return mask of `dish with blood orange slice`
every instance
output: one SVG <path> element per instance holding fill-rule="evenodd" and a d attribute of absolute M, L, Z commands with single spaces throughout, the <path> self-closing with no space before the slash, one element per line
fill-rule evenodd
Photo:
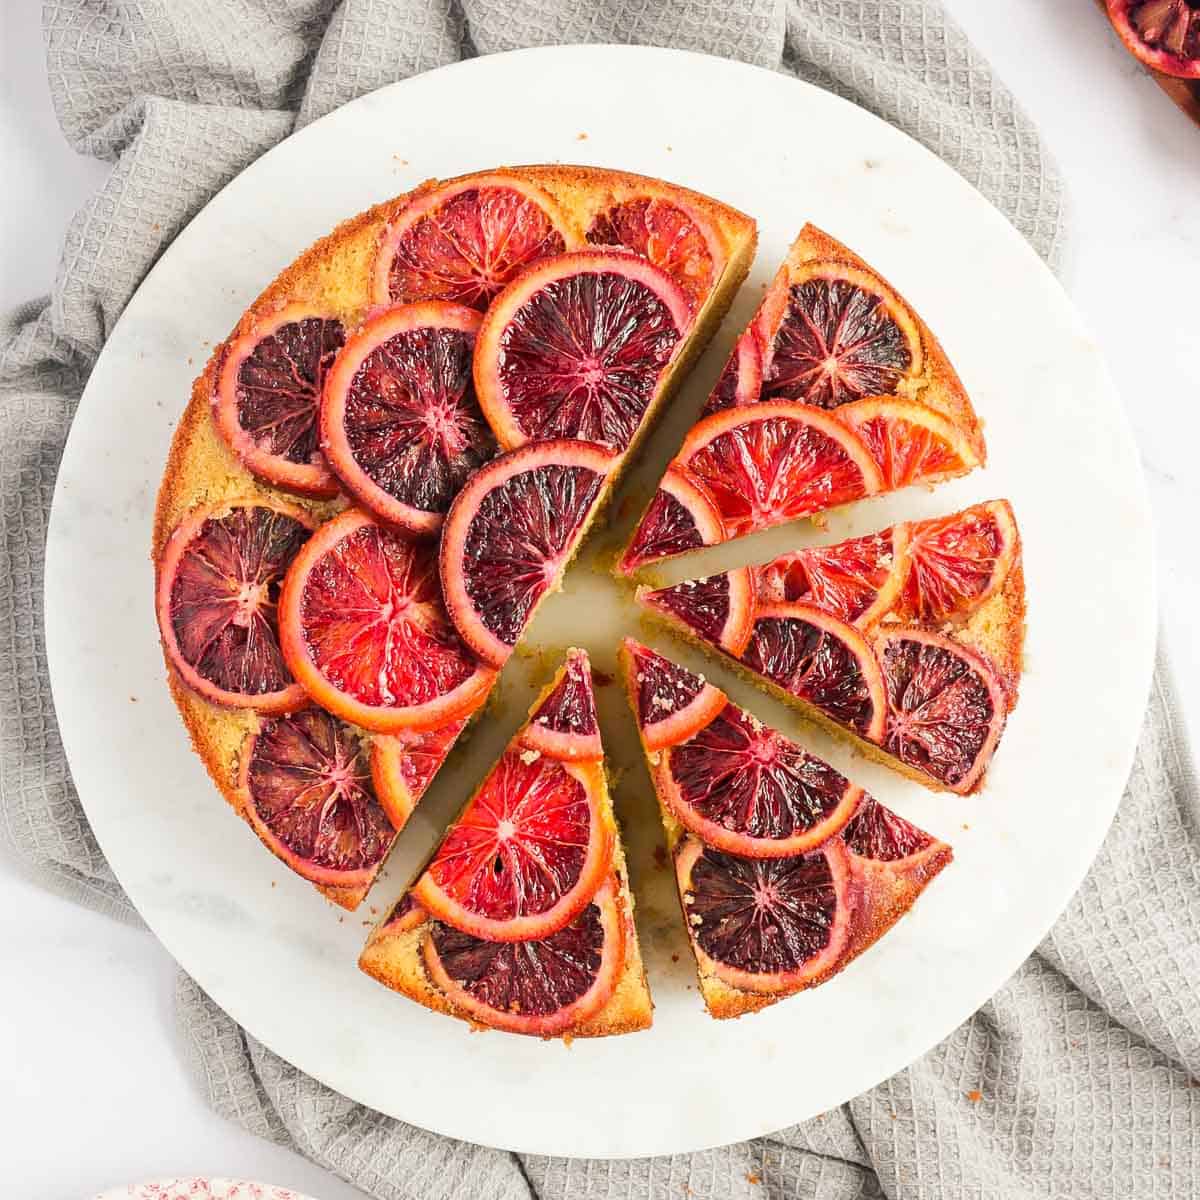
<path fill-rule="evenodd" d="M 249 328 L 231 342 L 221 356 L 212 397 L 214 422 L 222 437 L 250 472 L 269 484 L 305 495 L 326 499 L 338 494 L 338 483 L 319 450 L 318 411 L 325 378 L 345 340 L 343 323 L 316 304 L 295 300 L 249 323 Z"/>
<path fill-rule="evenodd" d="M 429 730 L 469 714 L 482 704 L 494 680 L 494 673 L 476 658 L 455 632 L 442 603 L 435 552 L 427 543 L 382 524 L 366 513 L 352 508 L 324 524 L 291 563 L 280 597 L 280 636 L 284 658 L 304 690 L 325 709 L 368 730 L 389 734 L 402 729 Z"/>
<path fill-rule="evenodd" d="M 497 173 L 468 176 L 420 191 L 404 205 L 383 231 L 372 270 L 372 298 L 375 304 L 404 303 L 431 299 L 444 300 L 482 310 L 521 269 L 542 258 L 561 254 L 578 241 L 567 216 L 544 188 L 517 173 Z"/>
<path fill-rule="evenodd" d="M 611 870 L 615 828 L 599 754 L 587 761 L 559 754 L 550 741 L 530 745 L 528 731 L 564 724 L 568 712 L 582 713 L 585 733 L 599 739 L 589 664 L 585 652 L 575 649 L 537 701 L 523 726 L 459 816 L 412 888 L 414 897 L 430 915 L 473 936 L 498 941 L 525 941 L 548 936 L 579 914 Z"/>
<path fill-rule="evenodd" d="M 754 258 L 755 222 L 728 205 L 672 184 L 605 168 L 536 164 L 429 182 L 345 220 L 266 283 L 193 382 L 191 400 L 176 427 L 158 495 L 152 548 L 171 691 L 197 753 L 223 794 L 238 806 L 239 748 L 258 725 L 253 709 L 269 716 L 314 705 L 365 733 L 377 801 L 397 827 L 404 822 L 466 722 L 488 695 L 495 671 L 464 644 L 441 599 L 437 538 L 453 497 L 499 447 L 474 396 L 474 339 L 488 306 L 511 281 L 538 263 L 577 251 L 616 265 L 609 282 L 645 303 L 620 309 L 643 320 L 651 302 L 668 315 L 658 338 L 606 342 L 612 388 L 643 388 L 658 398 L 714 331 Z M 516 633 L 573 549 L 571 529 L 560 543 L 562 512 L 550 510 L 539 581 L 520 577 L 536 555 L 523 543 L 514 573 L 498 581 L 492 600 L 520 593 L 528 609 L 497 622 Z M 295 575 L 287 652 L 278 633 L 277 605 L 293 547 L 282 537 L 266 554 L 252 543 L 264 526 L 295 531 L 298 544 L 320 525 L 317 545 Z M 596 761 L 598 732 L 568 703 L 543 739 L 570 747 L 580 762 Z M 576 541 L 594 508 L 590 488 L 610 464 L 594 447 L 574 481 L 584 483 Z M 485 623 L 462 622 L 484 632 L 497 662 L 511 652 Z M 246 556 L 210 543 L 248 537 Z M 630 364 L 629 353 L 646 344 L 656 360 Z M 598 236 L 621 243 L 605 249 L 586 239 L 594 225 Z M 203 510 L 212 521 L 171 534 Z M 590 316 L 611 319 L 615 309 L 601 305 Z M 341 517 L 345 497 L 359 508 Z M 306 682 L 293 677 L 288 652 Z M 216 567 L 202 556 L 223 555 Z"/>
<path fill-rule="evenodd" d="M 659 488 L 632 535 L 618 568 L 623 574 L 684 551 L 724 541 L 918 481 L 934 483 L 971 470 L 986 459 L 980 423 L 957 376 L 931 331 L 883 277 L 841 244 L 809 224 L 801 231 L 747 329 L 741 334 L 701 414 L 667 471 L 683 476 L 709 504 Z M 710 507 L 720 521 L 705 520 Z"/>
<path fill-rule="evenodd" d="M 349 909 L 355 908 L 364 896 L 407 816 L 397 798 L 381 788 L 371 769 L 367 739 L 358 731 L 315 706 L 266 720 L 258 731 L 249 735 L 241 750 L 237 792 L 242 814 L 267 847 L 291 869 L 317 886 L 329 898 Z"/>
<path fill-rule="evenodd" d="M 951 857 L 949 848 L 893 813 L 827 764 L 718 693 L 722 705 L 698 726 L 680 728 L 674 742 L 647 738 L 655 706 L 644 699 L 649 667 L 671 681 L 678 703 L 707 686 L 701 677 L 627 638 L 621 650 L 622 668 L 674 862 L 682 909 L 697 963 L 701 992 L 713 1017 L 734 1017 L 828 979 L 893 925 Z"/>
<path fill-rule="evenodd" d="M 694 318 L 688 297 L 669 273 L 644 257 L 621 249 L 606 248 L 561 255 L 538 263 L 521 273 L 492 303 L 479 334 L 474 364 L 476 389 L 484 412 L 503 448 L 514 449 L 532 440 L 568 437 L 594 442 L 620 454 L 630 447 L 660 397 L 668 370 Z"/>
<path fill-rule="evenodd" d="M 583 650 L 573 649 L 531 708 L 528 717 L 394 911 L 373 933 L 359 963 L 365 971 L 422 1004 L 491 1027 L 542 1036 L 588 1036 L 629 1031 L 649 1025 L 650 1009 L 631 912 L 623 853 L 607 790 L 588 657 Z"/>
<path fill-rule="evenodd" d="M 477 471 L 453 503 L 445 521 L 440 545 L 440 571 L 447 609 L 463 641 L 484 661 L 497 669 L 506 662 L 547 591 L 556 589 L 604 496 L 617 456 L 603 447 L 585 441 L 562 439 L 534 442 L 495 459 Z"/>
<path fill-rule="evenodd" d="M 750 641 L 759 609 L 801 600 L 864 629 L 897 608 L 900 592 L 908 576 L 908 525 L 901 524 L 874 534 L 787 554 L 755 567 L 744 567 L 658 589 L 639 586 L 635 598 L 643 608 L 736 658 L 741 656 Z"/>
<path fill-rule="evenodd" d="M 439 529 L 445 512 L 469 475 L 496 452 L 495 441 L 475 399 L 471 360 L 481 318 L 474 309 L 443 302 L 431 301 L 383 309 L 368 318 L 343 347 L 327 376 L 321 407 L 321 447 L 327 462 L 348 492 L 380 518 L 423 535 Z"/>
<path fill-rule="evenodd" d="M 305 703 L 305 693 L 286 663 L 281 647 L 277 608 L 283 576 L 316 525 L 312 516 L 302 508 L 276 501 L 244 499 L 198 507 L 184 518 L 167 539 L 157 567 L 156 607 L 161 640 L 168 663 L 192 692 L 215 704 L 233 708 L 252 708 L 264 713 L 281 712 Z"/>
<path fill-rule="evenodd" d="M 744 649 L 758 611 L 765 606 L 803 601 L 866 630 L 885 620 L 939 626 L 949 621 L 960 626 L 971 624 L 988 601 L 1005 592 L 998 621 L 1007 631 L 1004 641 L 1018 640 L 1024 609 L 1020 535 L 1010 503 L 994 499 L 943 517 L 898 524 L 871 534 L 784 554 L 770 561 L 657 589 L 639 586 L 635 597 L 644 608 L 689 630 L 692 635 L 737 657 Z"/>

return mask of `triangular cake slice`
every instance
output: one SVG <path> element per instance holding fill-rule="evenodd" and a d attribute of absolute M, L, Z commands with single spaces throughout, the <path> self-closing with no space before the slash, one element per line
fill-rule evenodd
<path fill-rule="evenodd" d="M 966 794 L 979 789 L 1018 693 L 1024 632 L 1025 600 L 1020 536 L 1009 502 L 996 499 L 938 519 L 902 523 L 867 536 L 789 554 L 757 566 L 749 566 L 655 590 L 638 588 L 637 602 L 653 616 L 708 651 L 722 654 L 758 683 L 838 735 L 851 738 L 866 753 L 929 787 Z"/>
<path fill-rule="evenodd" d="M 623 851 L 608 792 L 589 664 L 585 652 L 575 649 L 530 710 L 530 715 L 397 905 L 371 935 L 359 961 L 362 970 L 426 1007 L 483 1026 L 543 1037 L 584 1037 L 633 1032 L 651 1025 L 652 1007 L 638 945 Z"/>
<path fill-rule="evenodd" d="M 665 473 L 618 566 L 626 574 L 645 565 L 918 482 L 930 484 L 965 473 L 985 462 L 981 426 L 959 379 L 930 329 L 887 281 L 850 250 L 810 224 L 803 227 L 750 324 L 741 335 L 699 419 Z"/>
<path fill-rule="evenodd" d="M 448 610 L 462 638 L 485 663 L 498 668 L 506 661 L 545 594 L 559 586 L 564 571 L 640 442 L 709 339 L 750 265 L 756 241 L 755 222 L 737 211 L 686 190 L 653 181 L 612 174 L 604 197 L 589 192 L 579 214 L 578 238 L 562 253 L 535 261 L 516 274 L 491 301 L 474 341 L 473 380 L 479 406 L 503 453 L 473 474 L 446 514 L 441 546 L 441 572 Z"/>
<path fill-rule="evenodd" d="M 952 860 L 951 848 L 896 815 L 826 764 L 734 704 L 709 682 L 629 638 L 621 649 L 622 670 L 660 807 L 704 1002 L 713 1018 L 736 1017 L 826 981 L 879 939 L 911 908 L 928 883 Z"/>

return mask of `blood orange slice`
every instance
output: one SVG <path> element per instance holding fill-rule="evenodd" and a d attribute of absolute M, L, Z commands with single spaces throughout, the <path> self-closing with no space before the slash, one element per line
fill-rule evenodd
<path fill-rule="evenodd" d="M 963 474 L 981 464 L 982 460 L 967 435 L 947 419 L 921 403 L 890 397 L 873 397 L 838 410 L 837 417 L 856 433 L 866 446 L 878 467 L 885 490 L 895 490 L 918 482 L 930 484 Z"/>
<path fill-rule="evenodd" d="M 720 516 L 727 538 L 734 538 L 871 495 L 881 487 L 880 475 L 869 452 L 853 433 L 822 412 L 794 403 L 761 404 L 731 408 L 701 420 L 687 437 L 675 463 L 705 493 Z"/>
<path fill-rule="evenodd" d="M 725 531 L 721 516 L 705 493 L 683 472 L 670 466 L 660 481 L 659 486 L 620 561 L 617 571 L 628 576 L 648 563 L 680 555 L 690 550 L 725 541 Z"/>
<path fill-rule="evenodd" d="M 474 937 L 497 941 L 523 941 L 548 937 L 576 916 L 587 905 L 610 870 L 615 829 L 604 801 L 603 767 L 596 763 L 564 763 L 516 744 L 507 749 L 448 834 L 413 889 L 418 902 L 436 918 Z"/>
<path fill-rule="evenodd" d="M 465 718 L 457 718 L 433 729 L 424 731 L 405 730 L 391 735 L 377 734 L 372 739 L 370 762 L 371 775 L 381 803 L 396 829 L 402 828 L 445 760 L 467 723 Z"/>
<path fill-rule="evenodd" d="M 557 586 L 590 521 L 616 459 L 610 451 L 587 442 L 566 439 L 534 443 L 499 457 L 479 470 L 457 497 L 446 518 L 441 542 L 440 569 L 448 610 L 463 640 L 485 661 L 496 667 L 504 665 L 545 593 Z"/>
<path fill-rule="evenodd" d="M 519 942 L 501 942 L 481 939 L 441 922 L 434 922 L 422 952 L 430 979 L 459 1011 L 482 1024 L 516 1033 L 549 1037 L 573 1030 L 602 1010 L 614 992 L 624 964 L 628 920 L 614 878 L 601 887 L 581 914 L 543 939 Z"/>
<path fill-rule="evenodd" d="M 599 246 L 621 246 L 641 255 L 671 275 L 686 296 L 693 310 L 698 310 L 724 267 L 725 255 L 715 229 L 697 212 L 674 202 L 647 196 L 617 202 L 596 215 L 587 233 L 587 242 Z"/>
<path fill-rule="evenodd" d="M 665 751 L 654 773 L 658 796 L 683 826 L 714 848 L 745 857 L 783 857 L 813 849 L 839 830 L 856 811 L 862 792 L 838 772 L 730 702 L 712 721 L 686 741 Z"/>
<path fill-rule="evenodd" d="M 653 753 L 685 741 L 707 725 L 723 710 L 727 702 L 725 695 L 698 675 L 681 667 L 630 638 L 621 642 L 620 659 L 630 704 L 638 724 L 640 737 L 647 752 Z"/>
<path fill-rule="evenodd" d="M 846 848 L 838 837 L 812 853 L 781 858 L 745 858 L 716 850 L 689 836 L 676 850 L 676 874 L 685 915 L 699 964 L 731 987 L 760 995 L 793 992 L 820 982 L 837 970 L 848 941 L 851 924 L 850 874 Z"/>
<path fill-rule="evenodd" d="M 921 342 L 915 321 L 902 302 L 871 273 L 846 264 L 808 264 L 788 288 L 786 302 L 770 341 L 761 395 L 763 400 L 796 400 L 825 409 L 834 409 L 853 400 L 894 392 L 904 379 L 919 373 L 922 357 Z"/>
<path fill-rule="evenodd" d="M 755 614 L 755 582 L 753 569 L 744 567 L 657 590 L 639 587 L 634 598 L 641 606 L 672 623 L 683 626 L 687 631 L 736 658 L 744 651 L 752 632 Z"/>
<path fill-rule="evenodd" d="M 908 569 L 894 606 L 897 619 L 938 625 L 974 612 L 1004 584 L 1019 550 L 1019 537 L 1010 505 L 1004 501 L 992 501 L 942 519 L 912 524 L 908 554 Z"/>
<path fill-rule="evenodd" d="M 526 270 L 495 300 L 479 333 L 474 368 L 479 402 L 502 447 L 512 450 L 534 439 L 575 437 L 623 452 L 633 441 L 658 393 L 661 379 L 692 321 L 688 299 L 669 274 L 642 257 L 620 250 L 590 250 L 553 257 Z"/>
<path fill-rule="evenodd" d="M 900 863 L 919 856 L 936 842 L 932 836 L 903 819 L 870 796 L 865 796 L 858 810 L 843 832 L 843 839 L 852 854 L 873 861 L 889 863 Z"/>
<path fill-rule="evenodd" d="M 880 665 L 870 644 L 859 630 L 819 608 L 801 601 L 759 608 L 751 638 L 740 660 L 747 666 L 835 722 L 873 743 L 882 740 L 887 719 L 887 702 Z"/>
<path fill-rule="evenodd" d="M 908 527 L 902 524 L 870 535 L 846 540 L 827 547 L 814 547 L 783 556 L 762 567 L 759 572 L 758 591 L 760 603 L 769 604 L 802 600 L 863 628 L 871 626 L 893 607 L 905 578 Z"/>
<path fill-rule="evenodd" d="M 565 665 L 521 735 L 523 746 L 555 758 L 570 761 L 597 760 L 603 757 L 603 752 L 589 662 L 585 651 L 571 648 L 567 654 Z"/>
<path fill-rule="evenodd" d="M 290 868 L 319 886 L 348 894 L 336 897 L 348 907 L 354 908 L 392 844 L 398 827 L 389 816 L 395 804 L 385 804 L 373 781 L 364 740 L 359 733 L 318 708 L 312 707 L 266 721 L 258 733 L 250 735 L 242 749 L 238 791 L 244 814 L 265 844 Z"/>
<path fill-rule="evenodd" d="M 1188 79 L 1200 79 L 1200 8 L 1194 0 L 1106 0 L 1110 20 L 1128 49 L 1148 67 L 1174 77 Z"/>
<path fill-rule="evenodd" d="M 403 303 L 432 299 L 449 301 L 482 310 L 521 269 L 541 258 L 560 254 L 576 241 L 553 200 L 538 187 L 505 174 L 471 176 L 435 187 L 414 198 L 388 226 L 381 241 L 373 267 L 372 296 L 376 304 Z"/>
<path fill-rule="evenodd" d="M 847 847 L 856 902 L 845 963 L 873 944 L 909 910 L 926 886 L 954 857 L 949 846 L 908 822 L 871 797 L 864 795 L 856 815 L 840 836 Z"/>
<path fill-rule="evenodd" d="M 304 690 L 294 679 L 281 651 L 277 612 L 281 579 L 315 525 L 313 518 L 297 506 L 263 501 L 239 500 L 197 508 L 176 527 L 165 545 L 157 572 L 157 614 L 163 645 L 170 663 L 187 686 L 205 699 L 221 705 L 274 713 L 305 703 Z"/>
<path fill-rule="evenodd" d="M 920 629 L 882 629 L 877 644 L 889 709 L 882 747 L 907 765 L 931 777 L 950 791 L 966 794 L 976 789 L 1003 730 L 1009 704 L 1003 684 L 984 657 L 943 635 Z"/>
<path fill-rule="evenodd" d="M 429 302 L 385 309 L 367 320 L 338 355 L 326 383 L 321 410 L 321 445 L 328 463 L 354 498 L 383 519 L 421 534 L 439 529 L 444 513 L 468 476 L 496 452 L 495 441 L 476 401 L 472 376 L 472 354 L 481 317 L 475 310 L 442 302 Z"/>
<path fill-rule="evenodd" d="M 352 508 L 322 526 L 295 559 L 284 582 L 280 600 L 280 635 L 285 660 L 304 688 L 324 708 L 367 729 L 385 733 L 406 729 L 429 730 L 470 713 L 484 700 L 495 674 L 478 662 L 456 634 L 442 604 L 434 550 L 426 545 L 378 523 L 367 514 Z"/>
<path fill-rule="evenodd" d="M 762 350 L 752 328 L 743 332 L 728 359 L 703 411 L 703 417 L 732 406 L 757 402 L 760 398 L 762 383 Z"/>
<path fill-rule="evenodd" d="M 316 308 L 300 302 L 285 305 L 269 317 L 262 318 L 225 350 L 213 395 L 213 414 L 218 431 L 250 472 L 273 485 L 316 498 L 337 495 L 338 485 L 318 448 L 318 409 L 325 376 L 346 338 L 341 322 Z"/>

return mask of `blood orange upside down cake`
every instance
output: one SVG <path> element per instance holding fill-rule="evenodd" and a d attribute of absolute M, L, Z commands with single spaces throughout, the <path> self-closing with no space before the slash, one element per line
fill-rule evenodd
<path fill-rule="evenodd" d="M 740 708 L 709 682 L 629 638 L 621 649 L 622 670 L 661 812 L 704 1002 L 714 1018 L 736 1017 L 826 981 L 885 934 L 912 906 L 922 891 L 952 858 L 951 848 L 903 820 L 823 762 Z"/>
<path fill-rule="evenodd" d="M 197 751 L 220 790 L 275 855 L 340 906 L 360 904 L 417 802 L 487 697 L 545 595 L 554 588 L 650 426 L 723 316 L 755 253 L 754 221 L 722 203 L 660 181 L 594 168 L 527 166 L 432 182 L 348 221 L 281 272 L 211 355 L 176 433 L 158 499 L 153 540 L 158 620 L 170 687 Z M 923 784 L 963 793 L 978 790 L 1016 694 L 1025 606 L 1019 535 L 1004 500 L 638 595 L 642 607 Z M 574 649 L 429 861 L 362 950 L 362 969 L 429 1008 L 484 1026 L 546 1037 L 629 1033 L 652 1019 L 621 843 L 609 799 L 588 657 Z M 828 978 L 892 927 L 952 853 L 684 669 L 629 640 L 622 652 L 631 698 L 663 815 L 706 1003 L 713 1016 L 736 1016 Z M 883 491 L 966 473 L 985 460 L 979 421 L 936 339 L 888 283 L 844 246 L 806 226 L 731 356 L 702 416 L 666 473 L 619 566 L 622 572 Z"/>
<path fill-rule="evenodd" d="M 339 904 L 358 905 L 408 814 L 494 680 L 542 595 L 553 586 L 646 426 L 720 321 L 754 254 L 753 220 L 707 197 L 645 177 L 584 167 L 527 167 L 434 181 L 351 219 L 300 256 L 253 302 L 197 380 L 173 442 L 158 499 L 153 539 L 159 625 L 171 689 L 195 746 L 218 787 L 275 853 Z"/>
<path fill-rule="evenodd" d="M 364 971 L 423 1005 L 484 1026 L 539 1036 L 597 1036 L 629 1032 L 649 1026 L 652 1009 L 637 943 L 623 852 L 608 794 L 589 664 L 584 651 L 570 650 L 565 663 L 532 707 L 528 718 L 396 907 L 372 934 L 359 960 Z"/>
<path fill-rule="evenodd" d="M 877 533 L 656 590 L 638 588 L 637 600 L 650 614 L 705 649 L 722 654 L 767 689 L 878 759 L 931 787 L 962 793 L 978 791 L 1016 697 L 1021 669 L 1025 605 L 1020 539 L 1009 503 L 994 500 L 939 519 L 900 523 Z"/>
<path fill-rule="evenodd" d="M 748 328 L 742 333 L 700 417 L 667 469 L 618 566 L 624 574 L 663 559 L 915 483 L 932 484 L 972 470 L 986 459 L 981 427 L 963 387 L 935 336 L 897 292 L 858 256 L 810 224 L 797 237 Z"/>

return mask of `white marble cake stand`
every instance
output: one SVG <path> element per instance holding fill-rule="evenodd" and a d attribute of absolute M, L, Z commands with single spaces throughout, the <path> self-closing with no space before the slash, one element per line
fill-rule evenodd
<path fill-rule="evenodd" d="M 1100 355 L 1059 286 L 1016 232 L 947 166 L 895 129 L 821 90 L 745 65 L 661 49 L 585 47 L 532 50 L 469 61 L 379 91 L 310 126 L 256 162 L 202 210 L 149 275 L 114 330 L 81 404 L 58 478 L 47 560 L 47 639 L 57 710 L 74 779 L 105 854 L 142 915 L 183 967 L 247 1030 L 277 1053 L 352 1098 L 425 1128 L 483 1144 L 558 1155 L 629 1156 L 685 1151 L 765 1133 L 827 1109 L 890 1076 L 948 1034 L 996 990 L 1044 935 L 1086 872 L 1113 814 L 1129 769 L 1148 689 L 1155 626 L 1149 515 L 1134 443 Z M 828 985 L 736 1022 L 710 1021 L 697 998 L 668 873 L 654 866 L 657 818 L 616 688 L 602 689 L 606 738 L 616 766 L 629 766 L 617 795 L 631 845 L 638 918 L 658 1011 L 651 1032 L 567 1046 L 469 1030 L 393 995 L 354 969 L 370 912 L 343 917 L 270 857 L 212 789 L 167 695 L 156 637 L 148 550 L 153 502 L 170 438 L 199 365 L 266 280 L 340 219 L 424 179 L 510 162 L 575 161 L 619 166 L 691 185 L 744 208 L 761 221 L 759 259 L 728 323 L 653 443 L 633 484 L 644 494 L 711 384 L 725 351 L 802 221 L 811 219 L 876 263 L 936 329 L 986 421 L 991 467 L 949 486 L 861 504 L 819 536 L 809 527 L 772 540 L 774 546 L 842 535 L 996 496 L 1011 497 L 1023 529 L 1030 601 L 1027 676 L 985 793 L 970 799 L 932 795 L 806 732 L 804 736 L 890 805 L 955 845 L 956 860 L 893 933 Z M 452 809 L 517 723 L 533 661 L 515 660 L 503 705 L 450 765 L 412 823 L 371 903 L 377 910 L 394 897 Z M 610 670 L 616 636 L 633 622 L 627 599 L 582 564 L 537 622 L 532 641 L 546 647 L 582 642 Z M 799 721 L 745 688 L 730 688 L 765 718 L 795 731 Z"/>

